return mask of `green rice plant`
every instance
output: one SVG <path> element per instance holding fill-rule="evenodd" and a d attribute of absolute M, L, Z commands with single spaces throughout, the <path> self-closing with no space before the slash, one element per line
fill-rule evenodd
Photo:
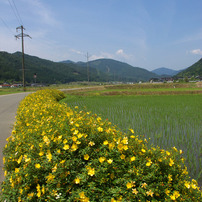
<path fill-rule="evenodd" d="M 201 172 L 202 166 L 201 162 L 202 148 L 202 140 L 201 136 L 202 132 L 202 126 L 201 122 L 202 118 L 202 110 L 201 106 L 202 100 L 202 95 L 163 95 L 159 96 L 90 96 L 86 97 L 72 96 L 67 96 L 65 102 L 70 106 L 78 106 L 82 109 L 86 109 L 100 115 L 104 118 L 108 119 L 115 124 L 125 132 L 129 128 L 133 128 L 136 134 L 144 137 L 150 139 L 149 144 L 152 145 L 157 145 L 165 149 L 170 148 L 174 146 L 183 151 L 184 158 L 186 159 L 186 164 L 188 167 L 191 177 L 197 179 L 200 185 L 202 184 L 202 179 Z"/>

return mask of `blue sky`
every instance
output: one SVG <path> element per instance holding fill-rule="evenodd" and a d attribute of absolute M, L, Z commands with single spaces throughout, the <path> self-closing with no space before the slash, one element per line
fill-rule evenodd
<path fill-rule="evenodd" d="M 90 56 L 89 60 L 93 60 L 101 58 L 109 58 L 125 62 L 131 65 L 151 70 L 161 67 L 165 67 L 177 70 L 188 67 L 199 60 L 202 56 L 202 0 L 56 0 L 0 0 L 0 51 L 6 51 L 10 53 L 21 51 L 21 40 L 16 40 L 14 35 L 17 35 L 16 28 L 22 24 L 26 28 L 25 33 L 30 35 L 33 39 L 25 38 L 25 53 L 54 61 L 70 60 L 77 61 L 86 61 L 86 57 L 87 51 Z"/>

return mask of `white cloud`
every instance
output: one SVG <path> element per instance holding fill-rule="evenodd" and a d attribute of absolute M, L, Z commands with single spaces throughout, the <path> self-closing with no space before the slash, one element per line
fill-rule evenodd
<path fill-rule="evenodd" d="M 123 49 L 120 49 L 116 51 L 116 56 L 117 56 L 121 57 L 125 59 L 128 59 L 132 56 L 130 55 L 125 53 Z"/>
<path fill-rule="evenodd" d="M 77 54 L 84 55 L 84 53 L 78 50 L 72 49 L 70 49 L 70 51 Z"/>
<path fill-rule="evenodd" d="M 120 49 L 116 51 L 116 54 L 119 55 L 123 55 L 123 49 Z"/>
<path fill-rule="evenodd" d="M 195 49 L 190 51 L 192 54 L 198 55 L 202 55 L 202 50 L 198 49 Z"/>

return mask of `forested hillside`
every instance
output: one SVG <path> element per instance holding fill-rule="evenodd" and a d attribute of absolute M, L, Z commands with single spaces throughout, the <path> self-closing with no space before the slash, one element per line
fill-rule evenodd
<path fill-rule="evenodd" d="M 126 63 L 125 63 L 111 59 L 100 59 L 92 61 L 89 62 L 89 66 L 96 69 L 98 73 L 103 72 L 106 74 L 107 74 L 109 80 L 116 81 L 134 82 L 143 81 L 147 81 L 150 79 L 155 77 L 158 78 L 158 75 L 155 74 L 149 71 L 142 68 L 136 67 L 134 67 Z M 79 65 L 83 66 L 87 65 L 84 63 L 79 63 Z"/>
<path fill-rule="evenodd" d="M 25 68 L 26 82 L 31 83 L 35 81 L 34 74 L 37 74 L 37 83 L 45 83 L 49 84 L 52 83 L 66 83 L 76 81 L 87 81 L 87 72 L 86 67 L 82 67 L 72 63 L 66 64 L 62 63 L 54 62 L 36 57 L 27 55 L 25 53 Z M 4 82 L 8 81 L 12 82 L 22 81 L 22 53 L 18 52 L 12 54 L 5 52 L 0 52 L 0 82 Z M 103 73 L 98 75 L 96 70 L 92 68 L 90 76 L 91 80 L 96 81 L 105 81 L 105 74 Z"/>
<path fill-rule="evenodd" d="M 183 77 L 187 76 L 190 77 L 195 76 L 195 77 L 197 76 L 202 77 L 202 57 L 200 60 L 189 67 L 183 71 L 176 75 L 176 77 Z"/>

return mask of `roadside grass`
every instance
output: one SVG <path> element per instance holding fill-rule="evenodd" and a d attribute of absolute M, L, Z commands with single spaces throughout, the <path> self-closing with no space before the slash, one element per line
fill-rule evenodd
<path fill-rule="evenodd" d="M 185 157 L 187 166 L 191 177 L 198 180 L 201 187 L 202 183 L 202 161 L 201 157 L 202 153 L 202 137 L 201 139 L 202 129 L 201 123 L 202 117 L 202 110 L 201 106 L 202 100 L 202 94 L 194 95 L 151 95 L 139 96 L 131 95 L 127 96 L 125 95 L 103 96 L 98 92 L 93 91 L 85 94 L 90 96 L 67 95 L 66 99 L 62 102 L 66 102 L 68 106 L 74 107 L 77 106 L 82 110 L 91 111 L 102 116 L 103 119 L 107 119 L 120 128 L 124 132 L 128 130 L 128 128 L 133 128 L 137 135 L 150 139 L 149 144 L 151 145 L 160 146 L 161 148 L 168 149 L 174 146 L 178 149 L 182 149 Z M 113 91 L 111 91 L 109 95 L 113 95 Z M 178 91 L 179 93 L 185 91 Z"/>

